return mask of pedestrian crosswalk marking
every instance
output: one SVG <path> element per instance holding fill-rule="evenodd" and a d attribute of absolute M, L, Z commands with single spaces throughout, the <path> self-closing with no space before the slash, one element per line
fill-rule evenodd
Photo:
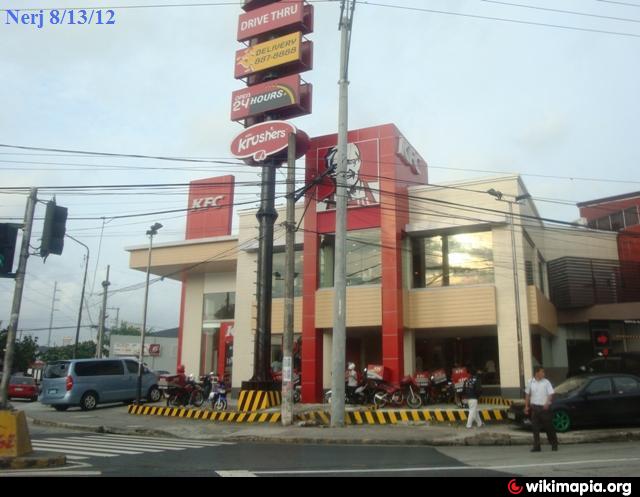
<path fill-rule="evenodd" d="M 49 437 L 32 441 L 32 445 L 35 450 L 59 452 L 65 454 L 69 460 L 84 460 L 90 457 L 115 457 L 123 455 L 137 455 L 147 453 L 159 453 L 167 451 L 182 451 L 192 449 L 199 449 L 224 445 L 234 445 L 228 442 L 203 441 L 148 437 L 113 434 L 104 435 L 86 435 L 67 437 Z"/>

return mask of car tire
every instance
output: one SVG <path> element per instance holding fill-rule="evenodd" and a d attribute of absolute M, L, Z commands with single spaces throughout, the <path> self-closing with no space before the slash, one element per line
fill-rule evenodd
<path fill-rule="evenodd" d="M 30 402 L 36 402 L 38 399 L 38 397 L 32 397 L 31 399 L 30 397 Z"/>
<path fill-rule="evenodd" d="M 55 405 L 53 406 L 56 411 L 62 412 L 66 411 L 69 407 L 68 405 Z"/>
<path fill-rule="evenodd" d="M 154 386 L 150 388 L 148 392 L 147 397 L 148 402 L 150 402 L 154 403 L 159 402 L 162 398 L 162 392 L 155 386 Z"/>
<path fill-rule="evenodd" d="M 563 433 L 568 431 L 571 427 L 571 419 L 568 412 L 565 410 L 558 410 L 553 412 L 552 416 L 552 420 L 553 426 L 556 432 Z"/>
<path fill-rule="evenodd" d="M 98 403 L 98 395 L 94 392 L 90 391 L 85 393 L 82 397 L 80 402 L 80 406 L 83 411 L 89 411 L 95 409 Z"/>

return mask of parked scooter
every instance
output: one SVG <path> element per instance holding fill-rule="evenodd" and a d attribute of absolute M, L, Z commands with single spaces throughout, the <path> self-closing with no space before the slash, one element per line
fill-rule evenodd
<path fill-rule="evenodd" d="M 222 411 L 226 410 L 228 404 L 227 401 L 227 388 L 224 381 L 220 380 L 216 377 L 214 377 L 211 382 L 211 390 L 208 396 L 207 401 L 210 408 L 217 411 Z"/>

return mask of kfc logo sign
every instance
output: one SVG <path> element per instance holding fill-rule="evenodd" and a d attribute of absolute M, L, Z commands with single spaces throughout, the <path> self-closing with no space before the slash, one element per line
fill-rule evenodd
<path fill-rule="evenodd" d="M 396 153 L 399 158 L 409 167 L 415 175 L 420 175 L 426 168 L 426 163 L 414 148 L 409 143 L 404 137 L 400 136 L 398 139 L 398 145 Z"/>
<path fill-rule="evenodd" d="M 191 209 L 197 209 L 218 208 L 222 207 L 221 201 L 226 197 L 223 195 L 218 195 L 220 196 L 215 196 L 203 198 L 195 199 L 192 202 Z"/>
<path fill-rule="evenodd" d="M 189 191 L 187 221 L 186 239 L 194 239 L 221 236 L 227 236 L 231 234 L 232 219 L 234 198 L 234 177 L 230 175 L 219 177 L 202 179 L 191 182 Z"/>

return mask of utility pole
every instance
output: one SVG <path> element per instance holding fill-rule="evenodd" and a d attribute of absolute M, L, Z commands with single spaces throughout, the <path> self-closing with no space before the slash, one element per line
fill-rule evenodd
<path fill-rule="evenodd" d="M 18 267 L 16 271 L 14 295 L 9 324 L 7 338 L 5 353 L 2 379 L 0 383 L 0 410 L 5 410 L 9 408 L 8 395 L 8 388 L 12 370 L 15 346 L 16 332 L 18 325 L 20 310 L 26 272 L 35 208 L 37 201 L 37 188 L 31 188 L 27 203 L 24 220 L 23 235 L 20 255 Z"/>
<path fill-rule="evenodd" d="M 284 303 L 285 311 L 284 320 L 282 386 L 282 426 L 290 426 L 293 422 L 293 407 L 294 403 L 293 388 L 293 357 L 294 335 L 294 316 L 295 242 L 296 227 L 295 212 L 295 173 L 296 137 L 292 132 L 289 136 L 288 149 L 288 157 L 286 219 L 286 244 L 284 277 L 285 283 L 285 299 Z"/>
<path fill-rule="evenodd" d="M 86 283 L 89 263 L 90 250 L 89 250 L 88 246 L 71 236 L 66 233 L 66 236 L 82 246 L 87 250 L 87 254 L 85 256 L 85 267 L 79 308 L 76 332 L 73 350 L 73 358 L 75 359 L 77 355 L 77 351 L 82 318 L 83 307 L 84 303 Z"/>
<path fill-rule="evenodd" d="M 109 264 L 107 267 L 106 280 L 102 282 L 103 290 L 103 298 L 101 311 L 99 323 L 99 328 L 97 342 L 96 354 L 96 358 L 102 358 L 102 348 L 105 330 L 105 326 L 107 303 L 107 298 L 108 294 L 107 290 L 110 283 L 109 278 L 110 268 Z"/>
<path fill-rule="evenodd" d="M 511 243 L 514 290 L 516 318 L 516 327 L 518 355 L 519 379 L 519 383 L 520 395 L 523 395 L 525 387 L 525 380 L 524 357 L 523 344 L 522 321 L 520 299 L 520 291 L 515 234 L 515 227 L 513 209 L 513 204 L 519 204 L 520 201 L 528 199 L 531 197 L 528 193 L 516 196 L 514 201 L 507 200 L 503 199 L 504 194 L 492 188 L 486 192 L 498 200 L 509 204 L 509 216 Z"/>
<path fill-rule="evenodd" d="M 53 319 L 55 308 L 55 304 L 58 300 L 57 298 L 56 300 L 57 286 L 57 282 L 58 281 L 54 282 L 54 288 L 51 307 L 50 317 L 49 328 L 48 332 L 47 347 L 51 347 L 51 337 L 52 333 Z"/>
<path fill-rule="evenodd" d="M 139 355 L 139 360 L 137 384 L 137 389 L 136 404 L 140 406 L 142 395 L 142 377 L 144 368 L 143 364 L 144 354 L 144 348 L 147 319 L 148 300 L 149 286 L 152 251 L 153 242 L 153 238 L 163 226 L 162 224 L 155 222 L 145 234 L 149 237 L 149 244 L 145 291 L 144 299 L 143 320 L 141 331 L 141 337 Z"/>
<path fill-rule="evenodd" d="M 334 292 L 332 358 L 332 384 L 331 427 L 343 427 L 345 415 L 345 384 L 344 380 L 346 340 L 346 245 L 347 223 L 347 190 L 346 185 L 348 130 L 348 70 L 351 35 L 355 5 L 355 0 L 341 0 L 341 17 L 340 21 L 341 43 L 339 94 L 338 156 L 336 179 L 336 222 L 335 247 Z"/>
<path fill-rule="evenodd" d="M 107 309 L 110 310 L 114 310 L 116 311 L 115 328 L 119 328 L 119 316 L 120 308 L 118 307 L 111 307 Z"/>

